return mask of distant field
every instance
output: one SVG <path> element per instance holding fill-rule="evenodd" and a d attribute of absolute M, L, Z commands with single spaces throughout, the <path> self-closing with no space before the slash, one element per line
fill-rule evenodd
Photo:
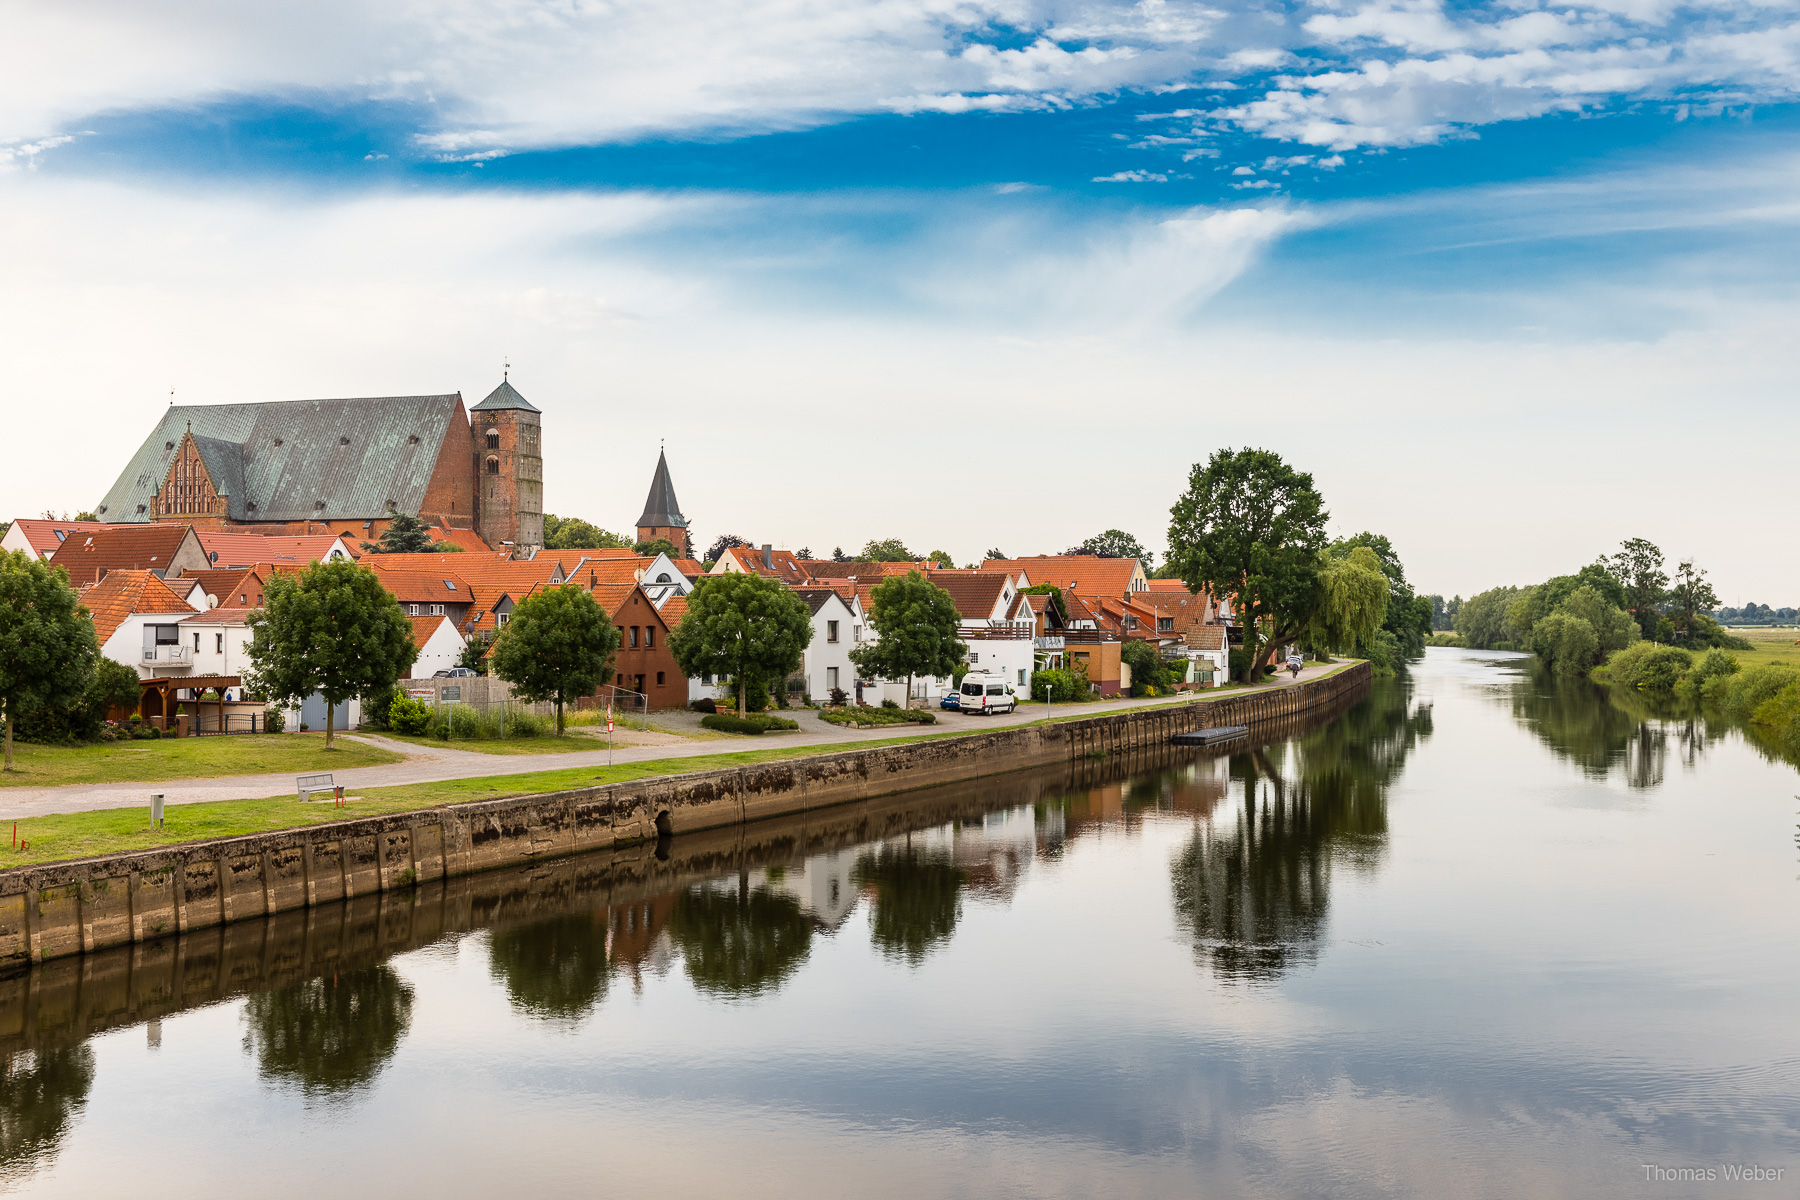
<path fill-rule="evenodd" d="M 1733 634 L 1744 638 L 1752 643 L 1754 650 L 1735 652 L 1741 665 L 1752 666 L 1773 662 L 1800 667 L 1800 629 L 1792 627 L 1782 628 L 1757 627 L 1743 628 L 1729 629 Z"/>

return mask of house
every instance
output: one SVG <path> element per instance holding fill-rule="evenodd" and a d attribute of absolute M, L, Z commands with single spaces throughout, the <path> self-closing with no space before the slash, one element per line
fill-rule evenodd
<path fill-rule="evenodd" d="M 49 562 L 66 570 L 71 583 L 78 589 L 100 581 L 113 570 L 146 570 L 164 579 L 211 568 L 211 564 L 192 526 L 163 523 L 151 525 L 112 526 L 68 537 L 53 554 Z"/>
<path fill-rule="evenodd" d="M 447 571 L 401 570 L 377 570 L 377 575 L 383 585 L 400 603 L 408 618 L 428 619 L 433 617 L 448 618 L 454 627 L 460 628 L 468 617 L 475 601 L 474 590 L 466 580 L 453 572 Z"/>
<path fill-rule="evenodd" d="M 188 573 L 167 581 L 173 589 L 188 585 L 198 586 L 204 595 L 199 607 L 215 608 L 220 607 L 257 608 L 263 607 L 265 581 L 273 571 L 268 566 L 253 566 L 244 568 L 207 570 Z"/>
<path fill-rule="evenodd" d="M 433 615 L 412 615 L 408 617 L 418 655 L 409 672 L 409 677 L 414 679 L 431 678 L 439 671 L 458 666 L 467 642 L 458 632 L 455 621 L 444 614 Z"/>
<path fill-rule="evenodd" d="M 247 568 L 259 563 L 269 563 L 287 566 L 305 566 L 315 562 L 354 561 L 359 553 L 341 536 L 330 534 L 296 536 L 276 535 L 196 527 L 196 535 L 213 568 Z"/>
<path fill-rule="evenodd" d="M 1186 683 L 1221 685 L 1230 679 L 1229 658 L 1230 649 L 1228 628 L 1225 624 L 1193 625 L 1184 634 L 1185 656 L 1189 659 Z"/>
<path fill-rule="evenodd" d="M 1030 679 L 1036 668 L 1036 622 L 1019 603 L 1015 575 L 1008 571 L 939 571 L 933 573 L 930 580 L 950 594 L 961 617 L 960 636 L 968 646 L 966 659 L 970 669 L 1001 677 L 1024 695 L 1029 695 Z"/>
<path fill-rule="evenodd" d="M 0 554 L 21 551 L 35 559 L 49 559 L 67 538 L 76 534 L 88 534 L 111 527 L 108 523 L 96 521 L 72 521 L 49 519 L 20 518 L 13 521 L 0 541 Z"/>
<path fill-rule="evenodd" d="M 853 693 L 856 671 L 849 654 L 861 640 L 863 622 L 858 602 L 853 592 L 848 602 L 840 590 L 832 587 L 803 585 L 794 590 L 807 604 L 812 614 L 813 637 L 804 653 L 802 670 L 806 677 L 807 694 L 814 703 L 827 703 L 834 688 L 848 693 Z"/>
<path fill-rule="evenodd" d="M 542 545 L 542 414 L 505 379 L 486 399 L 466 411 L 461 393 L 168 407 L 95 511 L 103 521 L 134 523 L 176 522 L 218 529 L 312 533 L 315 523 L 329 523 L 334 533 L 358 532 L 372 542 L 395 513 L 416 515 L 437 526 L 477 533 L 490 548 Z"/>
<path fill-rule="evenodd" d="M 672 559 L 666 554 L 660 553 L 646 561 L 638 574 L 638 580 L 659 605 L 671 591 L 684 595 L 691 593 L 698 578 L 705 573 L 701 565 L 689 559 Z M 693 567 L 691 573 L 683 563 Z"/>
<path fill-rule="evenodd" d="M 733 547 L 726 550 L 712 568 L 710 574 L 748 573 L 776 579 L 791 586 L 806 582 L 810 577 L 807 571 L 789 550 L 776 550 L 768 543 L 759 548 L 748 546 Z"/>
<path fill-rule="evenodd" d="M 1090 683 L 1102 696 L 1117 696 L 1122 689 L 1122 644 L 1116 631 L 1108 626 L 1097 611 L 1072 590 L 1064 589 L 1060 596 L 1065 615 L 1064 638 L 1065 663 L 1072 668 L 1078 665 L 1086 672 Z"/>
<path fill-rule="evenodd" d="M 1059 555 L 1030 557 L 1008 560 L 993 559 L 982 562 L 981 571 L 1002 570 L 1025 573 L 1032 584 L 1051 584 L 1087 597 L 1119 598 L 1149 589 L 1149 581 L 1139 560 L 1134 558 L 1104 558 L 1088 555 Z"/>
<path fill-rule="evenodd" d="M 687 704 L 703 699 L 720 700 L 725 698 L 725 685 L 723 680 L 712 676 L 687 677 Z M 677 628 L 686 614 L 689 602 L 686 594 L 669 592 L 658 603 L 658 609 L 666 628 L 671 631 Z"/>
<path fill-rule="evenodd" d="M 602 584 L 591 590 L 595 600 L 611 617 L 620 636 L 619 649 L 615 657 L 613 685 L 648 696 L 648 708 L 654 710 L 686 707 L 689 694 L 688 680 L 681 671 L 668 645 L 669 623 L 642 587 L 636 584 Z"/>
<path fill-rule="evenodd" d="M 196 612 L 195 606 L 155 574 L 146 570 L 121 569 L 110 571 L 105 579 L 82 590 L 80 600 L 93 620 L 101 655 L 134 669 L 141 679 L 151 677 L 160 669 L 166 673 L 192 673 L 193 662 L 180 635 L 179 622 Z"/>

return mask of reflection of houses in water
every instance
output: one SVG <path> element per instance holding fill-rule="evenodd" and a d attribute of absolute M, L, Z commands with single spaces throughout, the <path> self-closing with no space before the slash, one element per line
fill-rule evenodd
<path fill-rule="evenodd" d="M 840 927 L 856 905 L 860 893 L 852 877 L 857 854 L 849 850 L 838 850 L 808 857 L 798 864 L 761 868 L 749 872 L 750 888 L 763 888 L 792 896 L 820 931 L 833 932 Z"/>
<path fill-rule="evenodd" d="M 676 900 L 677 892 L 669 892 L 627 904 L 610 906 L 606 909 L 608 954 L 615 966 L 631 975 L 634 991 L 641 991 L 643 975 L 646 971 L 658 977 L 666 974 L 673 960 L 673 952 L 665 929 Z"/>
<path fill-rule="evenodd" d="M 948 860 L 961 872 L 965 890 L 980 897 L 1004 901 L 1011 898 L 1036 854 L 1039 842 L 1038 816 L 1031 806 L 1017 806 L 968 817 L 886 842 L 887 846 L 910 849 L 914 854 Z"/>
<path fill-rule="evenodd" d="M 1054 835 L 1047 840 L 1046 849 L 1052 853 L 1060 850 L 1063 843 L 1112 823 L 1126 823 L 1149 812 L 1209 817 L 1226 796 L 1229 779 L 1229 758 L 1221 755 L 1194 758 L 1169 769 L 1121 781 L 1101 783 L 1065 797 L 1063 804 L 1052 810 L 1063 817 L 1059 828 L 1045 831 Z"/>

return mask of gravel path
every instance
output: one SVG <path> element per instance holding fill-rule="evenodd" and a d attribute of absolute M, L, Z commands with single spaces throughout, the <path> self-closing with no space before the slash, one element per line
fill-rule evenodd
<path fill-rule="evenodd" d="M 1042 705 L 1029 705 L 1012 714 L 980 717 L 940 710 L 938 727 L 891 727 L 854 731 L 825 723 L 807 709 L 793 712 L 802 729 L 796 733 L 683 741 L 667 744 L 615 747 L 610 760 L 617 763 L 692 757 L 778 747 L 853 743 L 894 738 L 912 730 L 965 732 L 1017 725 L 1077 711 L 1084 716 L 1170 703 L 1165 698 L 1098 701 L 1078 706 L 1052 705 L 1048 715 Z M 148 805 L 150 792 L 162 791 L 169 805 L 293 794 L 293 774 L 266 774 L 150 783 L 114 783 L 43 788 L 20 787 L 0 789 L 0 820 L 69 812 Z M 335 780 L 349 790 L 605 765 L 610 758 L 606 750 L 524 755 L 497 755 L 395 741 L 373 734 L 341 734 L 407 756 L 404 762 L 334 772 Z M 651 724 L 674 730 L 698 726 L 698 713 L 652 713 Z M 1317 678 L 1334 668 L 1309 664 L 1299 679 Z M 1279 678 L 1280 687 L 1294 683 L 1284 671 Z"/>

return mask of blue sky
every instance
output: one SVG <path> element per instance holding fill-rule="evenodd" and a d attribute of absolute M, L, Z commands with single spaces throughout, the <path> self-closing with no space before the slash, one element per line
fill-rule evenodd
<path fill-rule="evenodd" d="M 1775 553 L 1793 405 L 1800 22 L 1791 5 L 1624 0 L 1588 5 L 1040 3 L 1029 0 L 670 0 L 660 4 L 446 0 L 399 4 L 77 1 L 12 9 L 25 64 L 0 83 L 0 318 L 16 337 L 15 384 L 61 403 L 12 406 L 15 437 L 63 445 L 70 411 L 87 413 L 92 452 L 37 457 L 0 477 L 0 505 L 17 514 L 91 506 L 164 403 L 491 389 L 503 360 L 550 421 L 548 507 L 621 528 L 635 517 L 659 440 L 667 437 L 679 492 L 702 538 L 725 532 L 816 550 L 897 534 L 920 550 L 1046 552 L 1117 525 L 1157 547 L 1188 466 L 1222 445 L 1268 445 L 1319 476 L 1338 529 L 1390 532 L 1423 588 L 1461 593 L 1568 569 L 1632 535 L 1709 566 L 1728 601 L 1795 602 L 1792 560 Z M 959 470 L 1000 467 L 1017 500 L 974 516 L 954 503 Z"/>

